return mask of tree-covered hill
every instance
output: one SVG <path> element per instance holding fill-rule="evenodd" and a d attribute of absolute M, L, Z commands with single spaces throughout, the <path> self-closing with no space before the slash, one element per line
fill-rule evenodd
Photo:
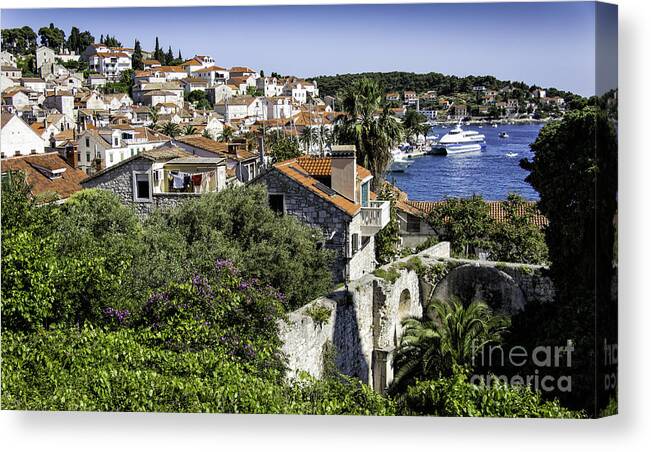
<path fill-rule="evenodd" d="M 422 93 L 432 90 L 436 91 L 438 95 L 447 95 L 461 93 L 471 93 L 474 86 L 483 86 L 489 89 L 500 89 L 510 85 L 523 91 L 527 91 L 535 86 L 520 82 L 499 80 L 493 76 L 488 75 L 459 77 L 435 72 L 423 73 L 403 72 L 396 71 L 392 72 L 370 72 L 350 74 L 322 75 L 310 78 L 318 83 L 321 96 L 331 95 L 333 96 L 355 81 L 362 78 L 370 78 L 379 81 L 386 92 L 411 90 Z M 548 95 L 566 97 L 574 94 L 548 87 Z"/>

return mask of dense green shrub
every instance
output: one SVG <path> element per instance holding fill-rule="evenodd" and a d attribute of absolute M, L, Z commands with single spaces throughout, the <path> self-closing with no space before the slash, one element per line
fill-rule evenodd
<path fill-rule="evenodd" d="M 583 417 L 582 413 L 574 412 L 561 407 L 557 401 L 543 401 L 539 394 L 524 386 L 510 386 L 495 380 L 489 385 L 484 384 L 476 385 L 469 382 L 467 372 L 457 370 L 452 376 L 435 380 L 421 381 L 408 388 L 400 406 L 404 414 L 419 415 L 446 416 L 519 417 L 574 418 Z"/>

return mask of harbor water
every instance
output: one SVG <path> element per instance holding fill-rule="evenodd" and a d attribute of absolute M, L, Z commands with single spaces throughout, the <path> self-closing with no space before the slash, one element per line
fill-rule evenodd
<path fill-rule="evenodd" d="M 486 146 L 481 151 L 454 155 L 428 155 L 416 158 L 414 162 L 404 173 L 394 172 L 388 174 L 387 178 L 408 194 L 409 200 L 439 200 L 449 197 L 467 197 L 477 194 L 488 200 L 504 200 L 510 192 L 516 193 L 528 200 L 539 200 L 538 193 L 524 180 L 528 172 L 519 167 L 519 163 L 522 158 L 532 158 L 533 154 L 530 149 L 530 144 L 534 142 L 543 124 L 501 124 L 495 128 L 485 124 L 481 129 L 478 125 L 463 126 L 464 130 L 474 130 L 486 136 Z M 451 129 L 449 125 L 446 129 L 436 125 L 429 133 L 441 137 Z M 508 134 L 508 138 L 498 137 L 501 132 Z"/>

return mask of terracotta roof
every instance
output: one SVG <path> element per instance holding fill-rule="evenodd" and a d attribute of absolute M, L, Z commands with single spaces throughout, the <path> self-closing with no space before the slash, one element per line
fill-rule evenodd
<path fill-rule="evenodd" d="M 258 157 L 257 154 L 244 149 L 238 149 L 234 152 L 230 151 L 228 143 L 218 142 L 209 138 L 198 135 L 189 135 L 189 136 L 176 137 L 176 141 L 204 150 L 215 153 L 222 157 L 228 158 L 239 161 L 249 160 Z"/>
<path fill-rule="evenodd" d="M 2 161 L 2 171 L 22 171 L 26 176 L 27 181 L 31 186 L 32 195 L 39 195 L 49 193 L 56 193 L 62 199 L 67 198 L 74 193 L 82 189 L 80 182 L 86 178 L 86 174 L 80 170 L 73 168 L 56 152 L 51 153 L 9 158 Z M 59 171 L 63 169 L 59 176 L 51 178 L 46 175 L 49 171 Z"/>
<path fill-rule="evenodd" d="M 202 66 L 203 64 L 202 62 L 198 60 L 193 58 L 182 63 L 181 66 Z"/>
<path fill-rule="evenodd" d="M 428 215 L 433 211 L 435 207 L 442 205 L 448 201 L 414 201 L 406 200 L 405 204 L 418 210 L 423 216 Z M 491 217 L 498 222 L 504 222 L 506 219 L 506 211 L 503 209 L 501 201 L 486 201 Z M 548 219 L 543 215 L 537 212 L 532 219 L 532 223 L 539 227 L 548 226 Z M 537 202 L 528 201 L 517 211 L 518 215 L 525 215 L 525 208 L 535 206 Z"/>
<path fill-rule="evenodd" d="M 206 68 L 200 69 L 194 72 L 202 73 L 205 73 L 217 71 L 227 71 L 227 69 L 225 68 L 213 65 L 213 66 L 208 67 Z"/>
<path fill-rule="evenodd" d="M 357 204 L 345 197 L 331 190 L 326 191 L 322 190 L 323 184 L 306 172 L 305 168 L 295 159 L 274 164 L 274 168 L 321 198 L 329 202 L 352 217 L 359 212 L 361 205 Z M 322 168 L 318 169 L 322 172 L 326 171 Z"/>
<path fill-rule="evenodd" d="M 143 64 L 151 65 L 154 64 L 160 64 L 160 61 L 159 61 L 155 59 L 148 59 L 143 61 Z"/>
<path fill-rule="evenodd" d="M 152 68 L 152 71 L 157 72 L 185 72 L 185 70 L 180 66 L 159 66 L 161 67 Z"/>
<path fill-rule="evenodd" d="M 331 176 L 332 168 L 332 157 L 301 156 L 296 159 L 297 162 L 303 169 L 307 173 L 311 176 Z M 372 175 L 372 173 L 361 165 L 357 165 L 357 175 L 360 180 L 363 180 Z"/>
<path fill-rule="evenodd" d="M 249 72 L 253 73 L 257 72 L 255 70 L 248 67 L 242 67 L 234 66 L 236 67 L 231 67 L 230 70 L 232 72 Z"/>
<path fill-rule="evenodd" d="M 94 55 L 96 55 L 102 58 L 120 57 L 124 57 L 129 58 L 129 55 L 123 52 L 98 52 Z"/>

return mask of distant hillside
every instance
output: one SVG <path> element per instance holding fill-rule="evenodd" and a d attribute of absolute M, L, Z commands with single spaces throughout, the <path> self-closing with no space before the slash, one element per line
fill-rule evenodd
<path fill-rule="evenodd" d="M 398 72 L 368 72 L 352 74 L 339 74 L 332 76 L 323 75 L 309 78 L 318 82 L 320 96 L 335 95 L 355 80 L 364 77 L 378 80 L 387 92 L 397 91 L 401 93 L 406 90 L 416 91 L 418 93 L 434 90 L 440 95 L 450 95 L 460 93 L 471 93 L 473 86 L 483 85 L 488 89 L 499 89 L 509 85 L 527 92 L 532 87 L 523 82 L 515 82 L 499 80 L 492 76 L 475 76 L 457 77 L 434 72 L 426 73 Z M 553 88 L 548 88 L 548 96 L 572 97 L 573 93 L 557 90 Z"/>

